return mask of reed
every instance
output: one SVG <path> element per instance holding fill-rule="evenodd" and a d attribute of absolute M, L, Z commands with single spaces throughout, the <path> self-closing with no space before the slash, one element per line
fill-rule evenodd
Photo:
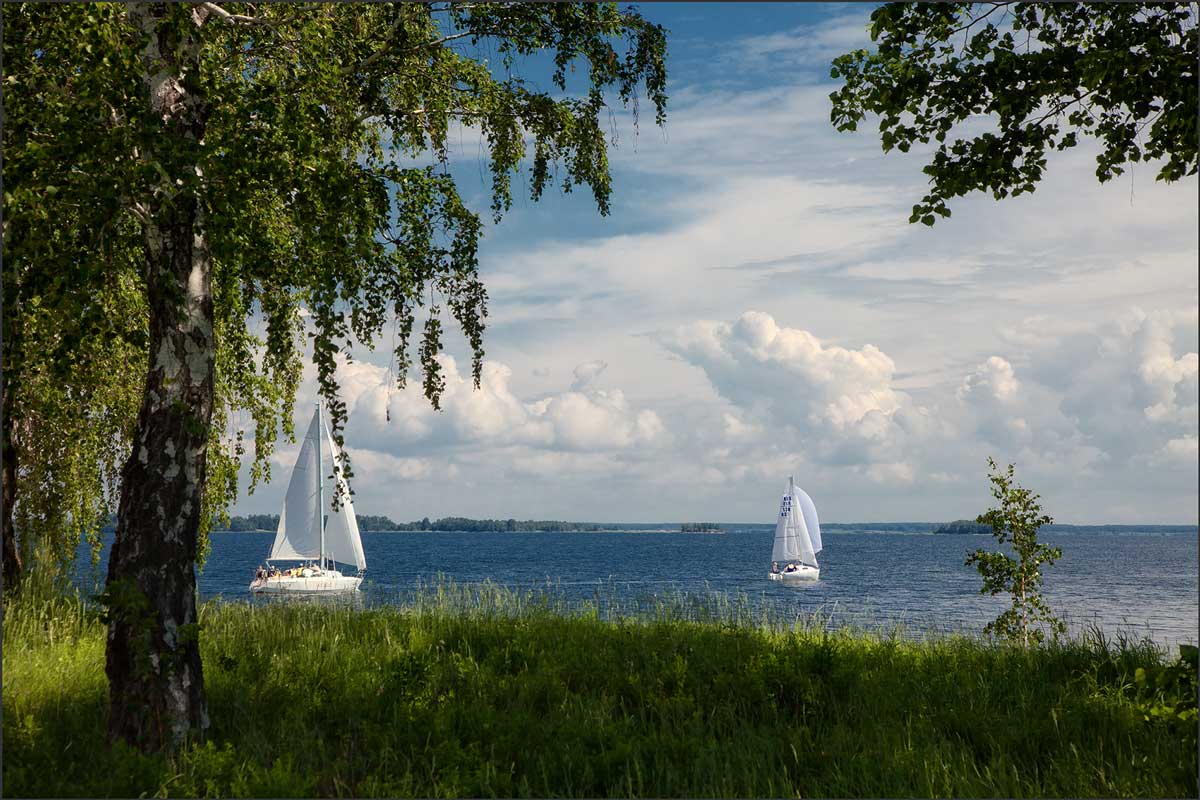
<path fill-rule="evenodd" d="M 205 742 L 190 744 L 174 757 L 144 756 L 105 745 L 104 629 L 95 612 L 76 597 L 11 604 L 5 608 L 3 639 L 3 789 L 19 796 L 690 796 L 1191 796 L 1198 786 L 1195 723 L 1147 714 L 1136 671 L 1162 669 L 1169 656 L 1147 640 L 1108 639 L 1096 630 L 1058 644 L 1024 649 L 954 634 L 915 639 L 898 627 L 829 630 L 828 613 L 787 621 L 757 617 L 744 597 L 665 594 L 623 599 L 601 589 L 589 604 L 568 604 L 552 585 L 526 590 L 439 580 L 414 590 L 403 605 L 364 609 L 353 603 L 206 604 L 201 608 L 202 643 L 212 727 Z"/>

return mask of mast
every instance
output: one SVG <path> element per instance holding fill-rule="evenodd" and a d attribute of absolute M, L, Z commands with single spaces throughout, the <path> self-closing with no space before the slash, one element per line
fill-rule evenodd
<path fill-rule="evenodd" d="M 790 528 L 792 536 L 799 542 L 799 527 L 796 523 L 796 516 L 799 512 L 794 482 L 794 476 L 789 475 L 789 487 L 788 491 L 789 501 L 789 515 L 788 524 Z M 802 566 L 805 563 L 802 555 L 798 560 Z"/>
<path fill-rule="evenodd" d="M 792 539 L 796 539 L 796 527 L 794 523 L 795 500 L 794 481 L 793 476 L 789 474 L 788 503 L 788 509 L 789 513 L 785 529 Z M 803 559 L 797 559 L 802 565 Z"/>
<path fill-rule="evenodd" d="M 325 562 L 324 544 L 325 546 L 324 531 L 323 474 L 321 458 L 322 441 L 324 432 L 324 427 L 321 415 L 320 400 L 316 404 L 317 419 L 318 423 L 317 452 L 318 499 L 317 518 L 320 532 L 320 568 L 324 570 Z"/>
<path fill-rule="evenodd" d="M 796 502 L 794 480 L 793 476 L 789 474 L 789 487 L 788 491 L 789 499 L 789 516 L 788 523 L 793 537 L 797 538 L 797 527 L 794 522 L 794 517 L 796 510 Z M 803 559 L 801 558 L 799 563 L 803 564 Z"/>

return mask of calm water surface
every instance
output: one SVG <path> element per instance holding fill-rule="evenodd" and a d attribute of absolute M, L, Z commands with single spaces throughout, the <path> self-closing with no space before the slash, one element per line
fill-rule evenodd
<path fill-rule="evenodd" d="M 741 600 L 759 614 L 785 621 L 820 612 L 830 625 L 885 627 L 902 622 L 908 629 L 976 632 L 1006 606 L 1003 598 L 979 595 L 980 576 L 962 563 L 968 550 L 993 546 L 990 535 L 825 532 L 820 581 L 796 589 L 766 580 L 773 534 L 769 527 L 731 528 L 725 535 L 666 533 L 363 533 L 368 570 L 359 601 L 365 605 L 404 603 L 419 586 L 444 581 L 470 585 L 487 581 L 516 589 L 533 589 L 569 605 L 591 601 L 626 609 L 652 605 L 657 597 L 683 597 L 700 604 L 723 597 Z M 1042 541 L 1063 548 L 1063 560 L 1045 571 L 1045 594 L 1051 606 L 1075 630 L 1096 624 L 1110 634 L 1123 631 L 1150 637 L 1167 646 L 1198 641 L 1198 541 L 1195 531 L 1181 534 L 1141 533 L 1043 533 Z M 213 533 L 211 555 L 198 580 L 203 599 L 245 601 L 255 566 L 265 561 L 274 533 Z M 80 578 L 86 584 L 92 570 L 83 567 Z"/>

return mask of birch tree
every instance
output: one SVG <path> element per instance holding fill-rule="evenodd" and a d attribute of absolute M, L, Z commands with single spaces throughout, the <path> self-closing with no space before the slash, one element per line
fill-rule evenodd
<path fill-rule="evenodd" d="M 1054 615 L 1042 596 L 1043 566 L 1050 566 L 1062 557 L 1062 549 L 1038 542 L 1038 530 L 1054 520 L 1044 513 L 1037 494 L 1016 484 L 1012 463 L 1003 472 L 989 457 L 990 479 L 993 496 L 999 505 L 978 516 L 977 523 L 989 525 L 998 544 L 1009 544 L 1016 558 L 1003 552 L 980 550 L 969 552 L 964 565 L 975 567 L 984 581 L 979 593 L 994 595 L 1005 593 L 1011 596 L 1011 606 L 984 627 L 984 632 L 1018 642 L 1025 646 L 1043 641 L 1046 629 L 1055 637 L 1066 632 L 1065 624 Z"/>
<path fill-rule="evenodd" d="M 356 342 L 370 346 L 389 321 L 396 319 L 398 382 L 419 366 L 425 394 L 436 407 L 444 385 L 436 359 L 448 317 L 461 328 L 472 350 L 474 381 L 480 381 L 487 294 L 477 274 L 481 219 L 462 199 L 447 169 L 447 137 L 461 125 L 478 131 L 489 152 L 492 218 L 498 221 L 512 202 L 511 179 L 525 169 L 533 200 L 555 181 L 565 192 L 584 185 L 605 215 L 612 193 L 602 119 L 612 101 L 635 107 L 638 96 L 648 97 L 661 124 L 665 106 L 665 34 L 634 11 L 607 5 L 447 3 L 417 4 L 129 4 L 80 6 L 88 30 L 67 60 L 78 92 L 92 101 L 107 154 L 99 159 L 93 130 L 48 122 L 48 144 L 91 165 L 95 197 L 136 228 L 146 324 L 144 391 L 121 476 L 118 522 L 105 591 L 108 626 L 106 669 L 110 685 L 109 735 L 148 751 L 177 744 L 208 726 L 195 608 L 195 566 L 205 515 L 213 509 L 214 452 L 237 458 L 240 442 L 214 447 L 230 409 L 248 402 L 256 424 L 255 441 L 274 438 L 276 421 L 289 433 L 307 310 L 320 389 L 339 445 L 347 407 L 338 399 L 336 356 Z M 70 32 L 53 11 L 22 6 L 11 13 L 28 17 L 26 64 L 10 65 L 18 73 L 46 68 L 47 50 L 38 40 Z M 535 89 L 515 73 L 523 60 L 541 53 L 552 59 L 554 93 Z M 77 297 L 102 277 L 82 271 L 63 293 Z M 568 92 L 568 75 L 578 69 L 583 86 Z M 251 336 L 250 320 L 261 321 L 261 336 Z"/>

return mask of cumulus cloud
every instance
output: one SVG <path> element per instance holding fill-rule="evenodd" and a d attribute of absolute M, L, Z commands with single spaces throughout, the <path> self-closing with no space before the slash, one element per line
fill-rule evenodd
<path fill-rule="evenodd" d="M 992 356 L 973 370 L 964 380 L 957 393 L 960 400 L 982 395 L 991 400 L 1003 402 L 1013 397 L 1021 386 L 1016 379 L 1011 364 L 999 356 Z"/>
<path fill-rule="evenodd" d="M 914 481 L 915 475 L 913 465 L 903 462 L 885 463 L 873 464 L 866 468 L 866 475 L 873 481 L 879 483 L 892 483 L 896 482 L 910 484 Z"/>
<path fill-rule="evenodd" d="M 732 322 L 704 321 L 681 327 L 662 339 L 666 349 L 701 369 L 716 391 L 752 418 L 760 419 L 778 434 L 789 430 L 806 437 L 815 437 L 823 458 L 832 463 L 859 463 L 876 459 L 904 433 L 904 425 L 897 417 L 916 411 L 907 395 L 892 386 L 895 364 L 883 351 L 868 342 L 857 350 L 824 343 L 809 331 L 779 325 L 769 313 L 748 310 Z M 740 419 L 733 425 L 726 419 L 726 429 L 740 433 Z"/>
<path fill-rule="evenodd" d="M 665 429 L 656 412 L 649 410 L 634 411 L 620 390 L 603 391 L 594 390 L 586 393 L 570 391 L 530 404 L 527 408 L 531 418 L 539 423 L 548 425 L 551 435 L 547 443 L 562 449 L 586 450 L 621 449 L 637 444 L 652 444 L 664 437 Z"/>
<path fill-rule="evenodd" d="M 381 475 L 385 476 L 389 482 L 422 480 L 432 477 L 435 472 L 433 463 L 430 459 L 397 457 L 390 454 L 364 448 L 348 448 L 356 474 Z"/>
<path fill-rule="evenodd" d="M 447 383 L 440 413 L 432 409 L 415 379 L 407 390 L 387 389 L 385 370 L 363 360 L 340 364 L 339 375 L 351 416 L 347 432 L 362 513 L 374 513 L 406 496 L 406 509 L 449 480 L 466 488 L 505 484 L 504 508 L 483 507 L 472 514 L 519 514 L 516 497 L 537 506 L 549 485 L 571 497 L 570 486 L 599 481 L 612 496 L 641 497 L 641 503 L 697 503 L 694 486 L 705 486 L 706 503 L 728 495 L 749 498 L 793 473 L 813 492 L 866 518 L 867 498 L 887 498 L 887 508 L 920 508 L 919 498 L 965 498 L 979 487 L 986 457 L 1016 462 L 1023 481 L 1039 490 L 1058 517 L 1077 520 L 1117 485 L 1162 493 L 1194 491 L 1197 449 L 1196 397 L 1195 314 L 1132 310 L 1103 322 L 1073 326 L 1062 335 L 1040 338 L 1018 325 L 997 353 L 960 368 L 956 377 L 916 398 L 896 385 L 904 362 L 870 342 L 835 343 L 765 312 L 747 311 L 724 321 L 695 320 L 659 336 L 658 342 L 709 387 L 652 407 L 622 389 L 596 387 L 596 379 L 611 369 L 609 360 L 577 361 L 570 384 L 538 393 L 514 389 L 513 372 L 504 362 L 486 361 L 479 390 L 451 356 L 439 356 Z M 289 467 L 295 453 L 284 447 L 274 460 Z M 987 498 L 978 496 L 957 514 L 968 513 Z M 1169 508 L 1162 512 L 1177 520 L 1190 513 Z M 483 503 L 489 493 L 477 488 L 471 500 Z M 470 513 L 457 506 L 443 513 Z"/>
<path fill-rule="evenodd" d="M 1174 466 L 1185 465 L 1194 466 L 1200 453 L 1200 448 L 1197 435 L 1186 435 L 1182 437 L 1169 440 L 1156 455 L 1159 462 Z"/>
<path fill-rule="evenodd" d="M 896 386 L 897 363 L 888 353 L 869 343 L 847 346 L 833 344 L 804 329 L 784 325 L 765 312 L 749 311 L 728 322 L 698 321 L 675 329 L 660 339 L 666 350 L 700 370 L 725 408 L 710 413 L 710 421 L 689 436 L 692 445 L 727 482 L 735 467 L 772 457 L 787 471 L 794 464 L 859 482 L 927 491 L 962 485 L 962 475 L 979 474 L 986 456 L 1017 463 L 1026 477 L 1048 491 L 1091 493 L 1103 484 L 1099 476 L 1137 472 L 1137 465 L 1170 465 L 1194 474 L 1196 438 L 1196 355 L 1178 352 L 1179 328 L 1195 329 L 1192 316 L 1133 311 L 1116 320 L 1081 328 L 1061 339 L 1040 340 L 1042 347 L 1017 347 L 1014 352 L 988 356 L 936 391 L 925 391 L 921 404 Z"/>
<path fill-rule="evenodd" d="M 722 413 L 723 430 L 725 437 L 731 440 L 744 440 L 762 432 L 761 426 L 745 422 L 740 419 L 734 414 L 727 412 Z"/>
<path fill-rule="evenodd" d="M 1172 351 L 1173 332 L 1176 322 L 1174 315 L 1160 313 L 1147 315 L 1138 308 L 1134 313 L 1136 327 L 1131 333 L 1135 358 L 1138 363 L 1137 372 L 1144 388 L 1144 414 L 1151 423 L 1175 424 L 1196 419 L 1197 410 L 1198 356 L 1196 352 L 1188 352 L 1176 357 Z"/>
<path fill-rule="evenodd" d="M 385 386 L 383 369 L 361 362 L 344 367 L 343 394 L 353 418 L 348 430 L 352 444 L 362 447 L 417 448 L 427 451 L 462 446 L 488 447 L 521 445 L 552 450 L 617 450 L 634 446 L 653 446 L 664 441 L 668 432 L 655 410 L 632 407 L 622 390 L 574 389 L 527 401 L 515 395 L 510 385 L 512 370 L 505 364 L 489 360 L 483 363 L 480 387 L 476 390 L 469 374 L 462 374 L 454 357 L 444 354 L 437 356 L 445 383 L 440 412 L 432 408 L 415 379 L 401 392 Z M 582 377 L 593 378 L 604 368 L 593 362 L 576 370 L 576 387 Z"/>
<path fill-rule="evenodd" d="M 575 379 L 571 387 L 572 391 L 580 391 L 594 381 L 607 367 L 607 363 L 601 360 L 595 360 L 582 363 L 575 367 L 573 374 Z"/>
<path fill-rule="evenodd" d="M 1090 330 L 1045 343 L 1030 354 L 1030 373 L 1042 386 L 1061 395 L 1060 407 L 1088 442 L 1118 460 L 1148 456 L 1164 447 L 1169 440 L 1194 435 L 1197 425 L 1197 355 L 1194 351 L 1180 352 L 1178 341 L 1195 341 L 1197 325 L 1196 313 L 1150 312 L 1135 308 Z"/>
<path fill-rule="evenodd" d="M 955 397 L 967 410 L 969 427 L 991 444 L 1011 452 L 1020 446 L 1028 445 L 1034 433 L 1023 415 L 1025 402 L 1019 393 L 1021 386 L 1010 363 L 1002 357 L 991 356 L 971 370 L 965 377 L 955 393 Z"/>
<path fill-rule="evenodd" d="M 1037 192 L 997 203 L 983 192 L 960 198 L 953 217 L 931 229 L 906 224 L 910 204 L 922 194 L 922 153 L 883 155 L 870 125 L 851 135 L 829 126 L 828 55 L 855 47 L 870 11 L 837 9 L 815 25 L 780 24 L 765 35 L 684 44 L 699 69 L 674 73 L 669 126 L 626 138 L 610 155 L 614 178 L 614 215 L 599 223 L 589 197 L 574 194 L 515 206 L 502 225 L 490 230 L 482 269 L 489 292 L 488 362 L 480 391 L 449 361 L 443 413 L 433 412 L 417 388 L 387 391 L 381 369 L 359 362 L 342 371 L 352 414 L 347 439 L 358 449 L 400 459 L 395 491 L 419 484 L 422 513 L 559 515 L 568 518 L 673 518 L 754 519 L 760 505 L 771 513 L 778 482 L 794 472 L 833 519 L 935 519 L 972 515 L 987 502 L 984 457 L 1017 461 L 1019 473 L 1064 521 L 1121 521 L 1116 494 L 1138 521 L 1196 518 L 1196 179 L 1163 186 L 1148 169 L 1101 186 L 1094 179 L 1094 146 L 1055 155 Z M 483 175 L 470 131 L 456 167 L 462 176 Z M 453 473 L 456 485 L 480 485 L 469 497 L 449 496 L 441 484 Z"/>

